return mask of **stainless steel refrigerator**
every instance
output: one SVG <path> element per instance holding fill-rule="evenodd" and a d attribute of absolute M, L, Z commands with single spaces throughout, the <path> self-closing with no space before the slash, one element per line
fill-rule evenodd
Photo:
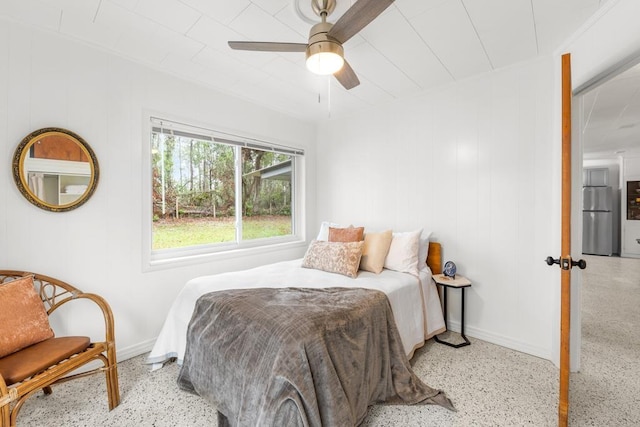
<path fill-rule="evenodd" d="M 613 252 L 613 216 L 612 191 L 611 187 L 597 186 L 585 186 L 583 189 L 583 248 L 582 252 L 585 254 L 604 255 L 610 256 Z"/>

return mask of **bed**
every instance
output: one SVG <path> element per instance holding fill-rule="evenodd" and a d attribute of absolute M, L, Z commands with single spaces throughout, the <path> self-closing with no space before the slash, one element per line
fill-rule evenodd
<path fill-rule="evenodd" d="M 338 287 L 380 289 L 388 296 L 403 343 L 406 355 L 411 358 L 415 349 L 421 347 L 427 339 L 446 330 L 437 289 L 431 275 L 441 273 L 441 245 L 436 242 L 429 242 L 427 264 L 429 268 L 420 270 L 419 277 L 385 269 L 379 274 L 364 271 L 360 271 L 357 277 L 353 278 L 312 269 L 301 268 L 301 259 L 271 264 L 247 270 L 198 277 L 188 281 L 179 294 L 171 307 L 161 331 L 147 359 L 147 363 L 152 364 L 152 369 L 157 369 L 172 358 L 176 358 L 178 364 L 182 364 L 186 348 L 186 333 L 197 299 L 208 292 L 235 289 L 274 287 L 305 287 L 309 288 Z"/>
<path fill-rule="evenodd" d="M 440 272 L 440 244 L 430 243 L 428 265 L 413 274 L 384 269 L 378 274 L 362 270 L 353 278 L 312 268 L 302 268 L 307 258 L 276 263 L 242 271 L 195 278 L 187 282 L 171 308 L 161 332 L 147 360 L 156 370 L 173 357 L 182 366 L 178 382 L 181 388 L 200 395 L 213 403 L 219 411 L 219 425 L 358 425 L 366 414 L 366 408 L 375 402 L 435 403 L 452 409 L 451 403 L 443 392 L 429 388 L 412 373 L 408 360 L 427 339 L 445 330 L 439 296 L 431 275 Z"/>

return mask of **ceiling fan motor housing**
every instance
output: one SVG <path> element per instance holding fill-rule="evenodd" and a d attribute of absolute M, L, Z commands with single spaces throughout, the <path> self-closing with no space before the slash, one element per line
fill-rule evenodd
<path fill-rule="evenodd" d="M 317 53 L 332 52 L 344 58 L 344 50 L 342 46 L 339 42 L 328 37 L 327 33 L 334 24 L 323 22 L 315 25 L 310 29 L 309 42 L 306 52 L 306 56 L 307 60 L 311 56 Z"/>

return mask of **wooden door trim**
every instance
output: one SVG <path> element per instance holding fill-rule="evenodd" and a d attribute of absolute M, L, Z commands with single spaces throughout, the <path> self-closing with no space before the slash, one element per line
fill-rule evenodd
<path fill-rule="evenodd" d="M 570 54 L 563 54 L 562 59 L 562 196 L 561 221 L 561 259 L 571 260 L 571 188 L 572 184 L 571 173 L 571 105 L 572 99 L 571 76 L 571 65 Z M 563 427 L 568 425 L 569 396 L 570 350 L 570 329 L 571 267 L 567 268 L 561 268 L 561 295 L 560 368 L 559 391 L 558 426 Z"/>

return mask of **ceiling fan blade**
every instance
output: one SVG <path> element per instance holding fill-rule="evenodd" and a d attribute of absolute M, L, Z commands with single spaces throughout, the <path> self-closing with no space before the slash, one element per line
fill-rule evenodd
<path fill-rule="evenodd" d="M 340 70 L 333 74 L 338 81 L 345 89 L 349 90 L 359 85 L 360 81 L 354 71 L 345 59 L 343 66 Z"/>
<path fill-rule="evenodd" d="M 228 44 L 232 49 L 237 50 L 260 51 L 283 52 L 305 52 L 307 48 L 307 44 L 299 43 L 275 42 L 257 42 L 235 41 L 229 41 Z"/>
<path fill-rule="evenodd" d="M 394 0 L 359 0 L 354 4 L 344 13 L 327 33 L 328 36 L 342 43 L 344 43 L 365 27 L 391 5 Z"/>

